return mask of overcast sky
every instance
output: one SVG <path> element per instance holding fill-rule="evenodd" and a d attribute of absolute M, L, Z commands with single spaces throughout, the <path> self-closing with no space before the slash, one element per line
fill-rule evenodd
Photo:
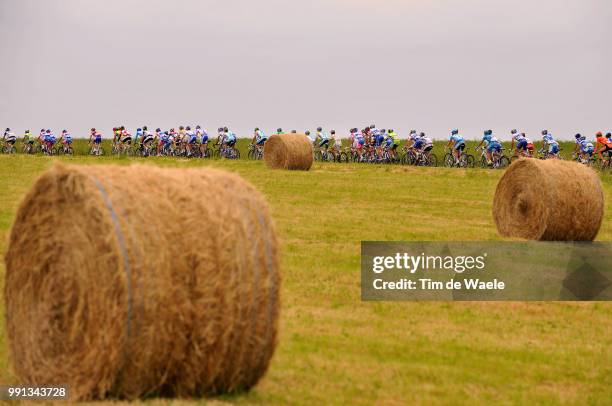
<path fill-rule="evenodd" d="M 458 127 L 467 138 L 474 138 L 490 127 L 506 140 L 510 129 L 516 127 L 535 137 L 545 127 L 559 138 L 568 138 L 578 131 L 591 135 L 597 130 L 612 130 L 612 0 L 279 0 L 0 0 L 0 127 L 12 127 L 20 136 L 25 127 L 37 132 L 41 127 L 71 130 L 74 136 L 84 136 L 93 125 L 109 136 L 113 125 L 162 127 L 201 124 L 210 131 L 227 124 L 242 136 L 251 134 L 254 127 L 306 130 L 320 125 L 342 131 L 371 124 L 400 131 L 403 138 L 411 128 L 422 129 L 436 138 L 447 137 L 450 128 Z"/>

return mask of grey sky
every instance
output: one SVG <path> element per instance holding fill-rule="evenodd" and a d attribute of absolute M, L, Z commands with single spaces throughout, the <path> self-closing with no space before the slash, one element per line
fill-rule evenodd
<path fill-rule="evenodd" d="M 251 134 L 254 126 L 303 130 L 321 125 L 346 133 L 347 128 L 371 124 L 399 130 L 404 138 L 410 128 L 422 129 L 437 138 L 446 137 L 450 128 L 458 127 L 467 138 L 479 136 L 484 128 L 491 128 L 507 140 L 510 128 L 524 129 L 533 137 L 546 127 L 558 137 L 569 138 L 578 130 L 591 135 L 597 130 L 612 129 L 612 0 L 404 0 L 258 0 L 217 1 L 177 0 L 0 0 L 0 126 L 13 128 L 20 135 L 25 127 L 37 132 L 42 127 L 70 129 L 75 136 L 84 136 L 92 125 L 108 136 L 113 125 L 166 127 L 200 123 L 210 131 L 225 123 L 243 136 Z"/>

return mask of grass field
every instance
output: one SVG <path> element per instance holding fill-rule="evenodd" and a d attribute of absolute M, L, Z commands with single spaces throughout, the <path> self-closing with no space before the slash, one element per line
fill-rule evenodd
<path fill-rule="evenodd" d="M 282 302 L 280 342 L 268 374 L 251 393 L 219 399 L 231 403 L 302 404 L 413 404 L 445 404 L 490 403 L 515 404 L 610 404 L 612 397 L 612 303 L 595 303 L 445 303 L 441 302 L 369 303 L 360 301 L 360 240 L 499 240 L 491 215 L 492 196 L 501 171 L 366 165 L 316 164 L 310 172 L 269 171 L 260 161 L 213 161 L 148 158 L 146 164 L 177 167 L 214 166 L 237 172 L 258 187 L 269 200 L 282 242 Z M 0 251 L 5 252 L 9 228 L 19 201 L 38 175 L 53 163 L 53 158 L 17 155 L 0 157 Z M 12 382 L 7 362 L 6 340 L 2 326 L 0 330 L 0 382 Z M 63 160 L 84 164 L 144 162 L 138 159 L 76 157 Z M 612 240 L 612 207 L 608 203 L 599 240 Z M 612 200 L 612 176 L 602 175 L 607 203 Z M 4 274 L 3 263 L 0 267 L 0 284 Z"/>

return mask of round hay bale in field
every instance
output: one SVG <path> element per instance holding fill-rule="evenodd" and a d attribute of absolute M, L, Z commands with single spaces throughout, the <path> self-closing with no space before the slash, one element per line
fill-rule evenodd
<path fill-rule="evenodd" d="M 581 164 L 553 159 L 548 160 L 528 159 L 520 159 L 512 164 L 505 172 L 498 184 L 493 203 L 493 216 L 499 232 L 502 236 L 523 238 L 533 240 L 560 241 L 592 241 L 596 237 L 602 222 L 604 210 L 603 190 L 597 174 L 591 169 Z"/>
<path fill-rule="evenodd" d="M 270 137 L 266 142 L 264 148 L 264 160 L 269 167 L 275 169 L 304 170 L 309 170 L 313 162 L 313 152 L 311 140 L 306 135 L 300 134 L 277 134 Z"/>
<path fill-rule="evenodd" d="M 109 397 L 130 399 L 147 396 L 201 396 L 249 389 L 265 374 L 276 344 L 280 281 L 277 240 L 266 202 L 256 189 L 236 175 L 212 169 L 164 169 L 151 166 L 66 166 L 57 164 L 40 177 L 22 202 L 12 228 L 6 262 L 5 305 L 9 353 L 15 374 L 23 384 L 68 384 L 72 400 L 99 399 Z"/>

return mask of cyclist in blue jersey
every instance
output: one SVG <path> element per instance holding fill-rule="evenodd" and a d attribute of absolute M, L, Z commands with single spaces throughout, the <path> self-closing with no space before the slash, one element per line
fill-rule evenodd
<path fill-rule="evenodd" d="M 461 153 L 465 148 L 465 142 L 463 137 L 459 133 L 459 129 L 452 129 L 451 132 L 451 136 L 447 145 L 447 148 L 452 146 L 452 154 L 455 159 L 455 163 L 458 164 L 460 159 Z"/>
<path fill-rule="evenodd" d="M 327 150 L 329 146 L 330 137 L 329 136 L 323 129 L 322 127 L 318 127 L 316 133 L 315 141 L 319 139 L 320 139 L 319 147 Z"/>
<path fill-rule="evenodd" d="M 551 134 L 547 132 L 547 133 L 543 135 L 542 140 L 543 138 L 542 151 L 549 156 L 555 157 L 558 158 L 559 149 L 559 145 L 558 143 Z"/>
<path fill-rule="evenodd" d="M 593 143 L 589 142 L 584 135 L 580 137 L 580 157 L 583 161 L 590 162 L 593 156 L 594 151 L 594 147 Z"/>

